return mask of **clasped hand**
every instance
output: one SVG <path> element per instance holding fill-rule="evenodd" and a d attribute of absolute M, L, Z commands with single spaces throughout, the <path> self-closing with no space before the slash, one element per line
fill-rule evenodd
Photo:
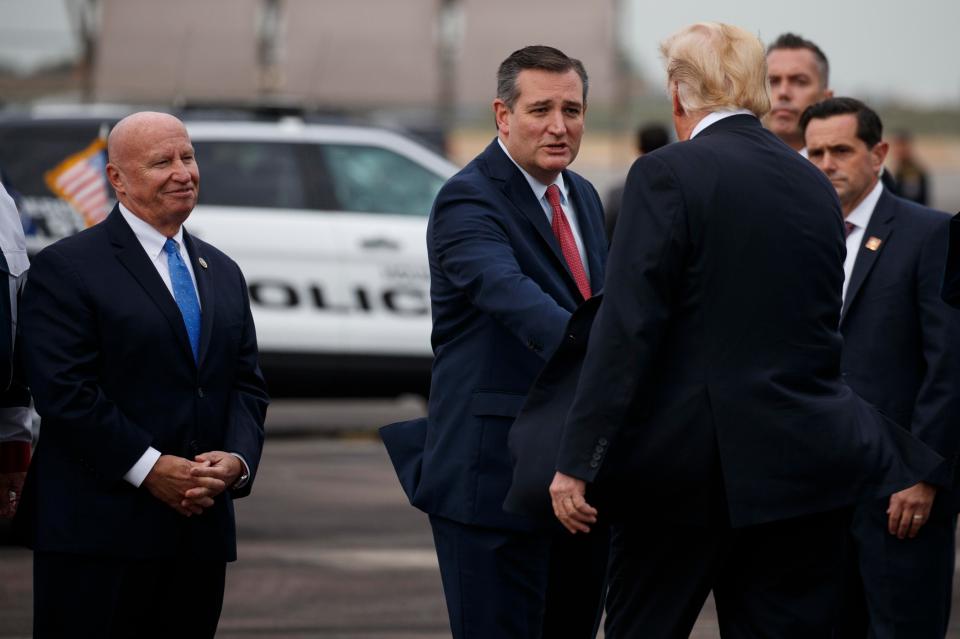
<path fill-rule="evenodd" d="M 242 473 L 243 467 L 239 459 L 234 455 L 220 451 L 213 451 L 196 456 L 194 461 L 173 455 L 161 455 L 144 481 L 144 485 L 151 494 L 184 516 L 198 515 L 214 504 L 214 499 L 228 487 L 233 485 Z"/>

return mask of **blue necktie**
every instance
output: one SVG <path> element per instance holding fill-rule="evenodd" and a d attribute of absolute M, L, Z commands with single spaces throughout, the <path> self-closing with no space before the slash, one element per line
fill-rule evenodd
<path fill-rule="evenodd" d="M 188 269 L 181 256 L 177 242 L 168 238 L 164 245 L 164 251 L 166 252 L 169 272 L 175 300 L 181 312 L 195 360 L 198 361 L 201 318 L 201 312 L 195 288 Z"/>

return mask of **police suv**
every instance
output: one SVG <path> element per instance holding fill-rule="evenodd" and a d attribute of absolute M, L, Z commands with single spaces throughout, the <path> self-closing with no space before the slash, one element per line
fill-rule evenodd
<path fill-rule="evenodd" d="M 264 372 L 274 394 L 317 396 L 426 393 L 429 384 L 430 342 L 429 276 L 425 242 L 426 219 L 438 189 L 457 168 L 442 157 L 404 135 L 381 128 L 341 124 L 315 124 L 288 117 L 271 122 L 198 119 L 183 114 L 200 167 L 200 201 L 185 226 L 193 234 L 213 244 L 238 262 L 248 282 Z M 103 178 L 104 137 L 123 113 L 67 117 L 36 114 L 0 117 L 0 178 L 18 201 L 31 252 L 100 220 L 114 201 Z"/>

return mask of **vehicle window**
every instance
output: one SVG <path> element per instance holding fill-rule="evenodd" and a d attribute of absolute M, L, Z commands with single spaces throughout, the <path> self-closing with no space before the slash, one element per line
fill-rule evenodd
<path fill-rule="evenodd" d="M 310 208 L 308 193 L 305 187 L 298 148 L 303 145 L 258 141 L 194 141 L 194 147 L 200 172 L 200 185 L 199 204 L 223 206 L 285 208 Z"/>
<path fill-rule="evenodd" d="M 350 145 L 323 145 L 322 150 L 333 187 L 342 210 L 356 212 L 384 213 L 417 216 L 427 216 L 444 179 L 411 160 L 388 149 L 368 146 Z"/>

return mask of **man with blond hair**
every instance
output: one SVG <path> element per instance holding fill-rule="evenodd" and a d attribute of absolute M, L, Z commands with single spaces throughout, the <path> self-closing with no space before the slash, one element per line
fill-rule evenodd
<path fill-rule="evenodd" d="M 606 638 L 688 636 L 709 591 L 714 591 L 722 637 L 831 637 L 840 595 L 847 507 L 861 496 L 904 488 L 941 470 L 942 458 L 881 417 L 842 382 L 839 365 L 842 340 L 838 331 L 844 245 L 840 206 L 831 184 L 813 165 L 781 143 L 758 119 L 768 110 L 763 44 L 742 28 L 702 22 L 683 29 L 662 44 L 678 142 L 637 160 L 628 176 L 620 219 L 609 258 L 604 297 L 594 323 L 578 385 L 565 425 L 550 492 L 556 516 L 571 533 L 587 533 L 603 515 L 613 519 Z"/>

